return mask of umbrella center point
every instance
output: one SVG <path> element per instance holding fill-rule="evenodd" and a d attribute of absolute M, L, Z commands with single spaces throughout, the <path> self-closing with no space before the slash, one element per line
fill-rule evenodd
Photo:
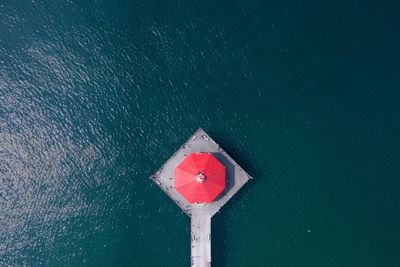
<path fill-rule="evenodd" d="M 198 183 L 202 183 L 206 180 L 206 176 L 202 173 L 201 172 L 196 175 L 196 180 Z"/>

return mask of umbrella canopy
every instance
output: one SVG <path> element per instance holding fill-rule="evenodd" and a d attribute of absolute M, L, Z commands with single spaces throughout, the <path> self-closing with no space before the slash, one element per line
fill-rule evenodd
<path fill-rule="evenodd" d="M 201 202 L 210 203 L 215 200 L 217 196 L 221 194 L 225 190 L 226 184 L 226 170 L 223 164 L 210 153 L 191 153 L 175 168 L 175 188 L 189 203 Z"/>

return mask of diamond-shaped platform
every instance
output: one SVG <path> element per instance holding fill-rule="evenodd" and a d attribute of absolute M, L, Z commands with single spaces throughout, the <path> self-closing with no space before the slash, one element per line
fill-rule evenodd
<path fill-rule="evenodd" d="M 195 212 L 207 213 L 211 218 L 226 203 L 251 177 L 210 137 L 200 128 L 179 148 L 151 178 L 184 212 L 190 216 Z M 225 191 L 213 202 L 209 204 L 200 203 L 194 204 L 190 204 L 174 187 L 174 172 L 175 168 L 184 158 L 186 156 L 194 152 L 208 152 L 213 154 L 225 167 L 227 171 L 227 185 Z"/>

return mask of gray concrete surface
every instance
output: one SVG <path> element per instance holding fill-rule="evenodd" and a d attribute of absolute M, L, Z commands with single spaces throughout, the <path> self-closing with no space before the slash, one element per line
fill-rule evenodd
<path fill-rule="evenodd" d="M 238 191 L 251 177 L 211 138 L 200 128 L 175 152 L 155 174 L 150 177 L 187 215 L 191 217 L 191 266 L 198 267 L 211 267 L 211 217 L 221 209 Z M 190 204 L 174 187 L 174 171 L 176 166 L 189 154 L 195 152 L 208 152 L 213 154 L 225 167 L 227 171 L 227 186 L 224 192 L 213 202 L 205 205 L 201 204 Z"/>

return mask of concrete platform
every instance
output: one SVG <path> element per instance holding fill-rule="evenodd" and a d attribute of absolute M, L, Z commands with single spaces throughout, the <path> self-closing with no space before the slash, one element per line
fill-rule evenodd
<path fill-rule="evenodd" d="M 200 128 L 165 162 L 165 163 L 151 178 L 187 215 L 191 217 L 191 250 L 192 254 L 191 258 L 192 266 L 201 267 L 207 267 L 211 266 L 211 217 L 221 209 L 238 191 L 251 177 L 211 138 Z M 208 204 L 202 203 L 190 204 L 174 187 L 174 171 L 176 166 L 189 154 L 194 152 L 207 152 L 211 153 L 225 166 L 227 173 L 227 185 L 225 191 L 219 195 L 215 201 Z"/>

